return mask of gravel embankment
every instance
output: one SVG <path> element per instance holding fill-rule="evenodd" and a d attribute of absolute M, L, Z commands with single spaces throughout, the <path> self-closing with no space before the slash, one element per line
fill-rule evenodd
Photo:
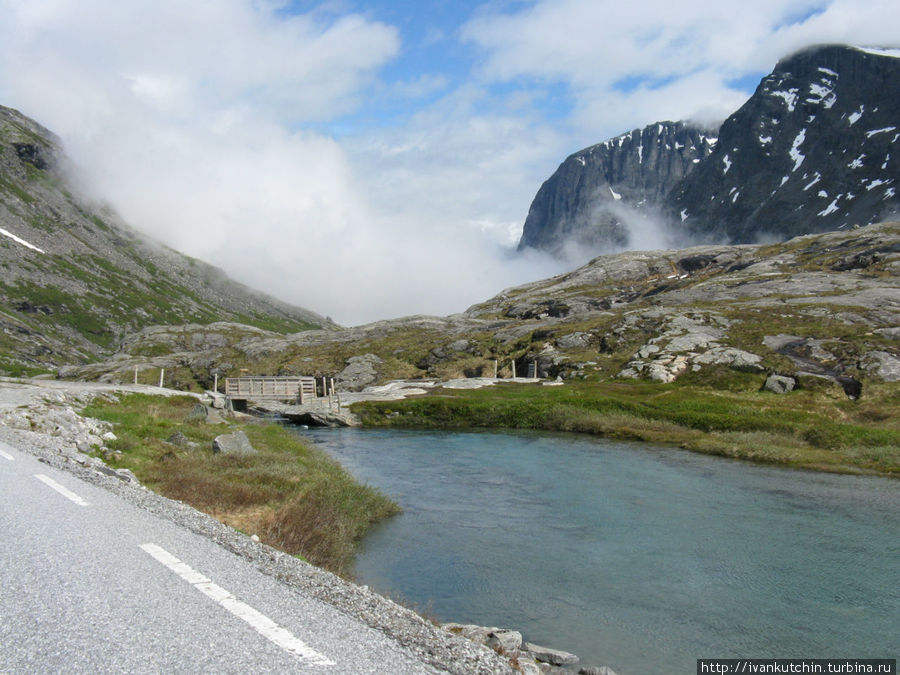
<path fill-rule="evenodd" d="M 117 385 L 0 378 L 0 441 L 32 455 L 54 467 L 68 471 L 81 479 L 109 490 L 131 503 L 208 538 L 224 548 L 247 559 L 261 571 L 302 593 L 326 602 L 394 639 L 435 671 L 464 674 L 514 673 L 508 661 L 489 649 L 454 635 L 428 622 L 417 614 L 362 586 L 347 582 L 334 575 L 263 544 L 182 503 L 165 498 L 143 487 L 127 472 L 115 471 L 83 452 L 110 430 L 104 423 L 82 418 L 76 412 L 95 396 L 134 391 L 166 395 L 185 393 L 143 385 Z"/>

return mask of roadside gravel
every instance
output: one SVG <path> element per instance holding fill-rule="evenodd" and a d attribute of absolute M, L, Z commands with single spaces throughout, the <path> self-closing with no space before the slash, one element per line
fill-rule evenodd
<path fill-rule="evenodd" d="M 436 673 L 481 674 L 514 673 L 510 663 L 489 649 L 457 636 L 430 623 L 417 614 L 362 586 L 350 583 L 332 574 L 258 542 L 185 504 L 158 495 L 140 485 L 128 472 L 114 471 L 100 461 L 80 451 L 78 445 L 84 438 L 97 439 L 109 430 L 102 423 L 78 417 L 75 411 L 96 396 L 127 392 L 136 392 L 173 395 L 185 393 L 144 385 L 123 385 L 0 378 L 0 441 L 36 456 L 39 460 L 116 494 L 131 503 L 208 538 L 224 548 L 247 559 L 258 569 L 301 593 L 321 600 L 394 639 Z"/>

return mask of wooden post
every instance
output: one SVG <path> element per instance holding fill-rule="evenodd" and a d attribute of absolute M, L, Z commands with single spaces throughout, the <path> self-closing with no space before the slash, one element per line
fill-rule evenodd
<path fill-rule="evenodd" d="M 218 394 L 218 373 L 214 373 L 214 392 Z"/>
<path fill-rule="evenodd" d="M 498 378 L 498 362 L 495 358 L 494 363 L 493 374 L 493 378 L 496 379 Z"/>
<path fill-rule="evenodd" d="M 165 370 L 166 369 L 162 368 L 160 370 L 159 387 L 162 388 L 164 383 L 164 374 Z"/>
<path fill-rule="evenodd" d="M 515 379 L 516 377 L 516 364 L 514 358 L 511 363 L 512 369 L 512 378 Z"/>
<path fill-rule="evenodd" d="M 333 396 L 335 392 L 334 383 L 334 377 L 330 378 L 330 391 L 332 396 Z"/>
<path fill-rule="evenodd" d="M 135 366 L 134 369 L 134 383 L 135 385 L 138 384 L 138 366 Z"/>

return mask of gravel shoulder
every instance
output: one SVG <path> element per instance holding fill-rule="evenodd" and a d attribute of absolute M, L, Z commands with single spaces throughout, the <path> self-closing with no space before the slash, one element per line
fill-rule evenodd
<path fill-rule="evenodd" d="M 101 461 L 82 452 L 79 447 L 109 431 L 102 423 L 82 418 L 75 412 L 95 396 L 127 392 L 153 393 L 160 395 L 181 395 L 185 393 L 146 385 L 123 385 L 0 378 L 0 441 L 36 456 L 39 460 L 116 494 L 127 501 L 205 537 L 227 550 L 244 557 L 258 569 L 303 594 L 323 601 L 392 638 L 434 672 L 467 674 L 514 673 L 510 663 L 491 650 L 433 625 L 414 612 L 362 586 L 356 585 L 263 544 L 182 503 L 165 498 L 141 486 L 129 473 L 110 469 Z"/>

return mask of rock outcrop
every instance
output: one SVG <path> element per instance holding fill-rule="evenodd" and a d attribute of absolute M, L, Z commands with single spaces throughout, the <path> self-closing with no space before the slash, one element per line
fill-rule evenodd
<path fill-rule="evenodd" d="M 631 241 L 631 228 L 643 221 L 657 219 L 667 193 L 711 152 L 715 143 L 714 133 L 682 122 L 660 122 L 584 149 L 568 157 L 540 188 L 529 209 L 518 250 L 531 247 L 556 253 L 571 245 L 592 250 L 628 247 Z"/>

